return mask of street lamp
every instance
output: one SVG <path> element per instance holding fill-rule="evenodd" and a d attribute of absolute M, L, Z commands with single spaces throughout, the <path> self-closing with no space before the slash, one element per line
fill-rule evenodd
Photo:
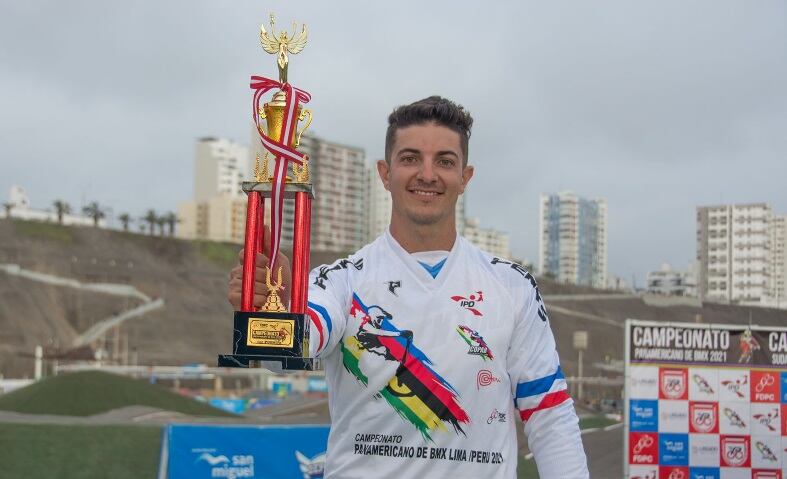
<path fill-rule="evenodd" d="M 588 331 L 575 331 L 573 334 L 573 346 L 578 352 L 578 367 L 577 374 L 578 378 L 577 391 L 577 400 L 581 400 L 583 395 L 583 351 L 587 349 L 588 343 Z"/>

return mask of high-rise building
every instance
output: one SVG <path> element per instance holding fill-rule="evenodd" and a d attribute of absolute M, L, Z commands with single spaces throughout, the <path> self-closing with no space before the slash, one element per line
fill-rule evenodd
<path fill-rule="evenodd" d="M 558 281 L 603 288 L 607 285 L 607 212 L 606 201 L 602 199 L 589 200 L 582 198 L 570 191 L 550 195 L 542 194 L 540 200 L 540 212 L 539 271 L 542 275 L 549 274 L 555 277 Z"/>
<path fill-rule="evenodd" d="M 784 217 L 774 215 L 769 205 L 762 203 L 708 206 L 697 207 L 697 259 L 699 263 L 699 291 L 700 299 L 744 304 L 783 307 L 785 276 L 785 240 Z"/>
<path fill-rule="evenodd" d="M 381 234 L 386 231 L 390 223 L 392 210 L 392 202 L 390 192 L 386 190 L 381 180 L 376 166 L 376 162 L 373 163 L 367 167 L 367 193 L 366 220 L 365 243 L 371 242 Z M 465 194 L 458 196 L 456 207 L 456 218 L 455 220 L 457 232 L 464 235 L 465 227 Z"/>
<path fill-rule="evenodd" d="M 206 137 L 198 140 L 196 144 L 194 166 L 194 201 L 199 202 L 207 201 L 215 196 L 222 195 L 233 197 L 240 197 L 244 196 L 240 186 L 241 182 L 250 178 L 251 174 L 249 159 L 249 151 L 247 147 L 225 139 Z"/>
<path fill-rule="evenodd" d="M 507 259 L 511 259 L 508 234 L 491 229 L 480 228 L 480 223 L 478 218 L 466 218 L 463 236 L 469 241 L 481 249 L 490 253 L 498 258 Z"/>
<path fill-rule="evenodd" d="M 198 141 L 195 162 L 195 200 L 179 204 L 179 215 L 182 221 L 178 236 L 243 243 L 245 230 L 246 197 L 241 188 L 241 181 L 251 181 L 256 156 L 261 153 L 261 162 L 266 159 L 254 127 L 252 130 L 252 147 L 248 149 L 225 140 L 206 138 Z M 325 140 L 312 135 L 303 135 L 298 149 L 309 156 L 310 175 L 316 197 L 312 204 L 311 241 L 310 245 L 313 250 L 351 253 L 362 246 L 364 238 L 364 201 L 366 193 L 365 157 L 362 149 Z M 282 246 L 289 249 L 293 238 L 294 201 L 290 200 L 284 202 L 282 232 Z M 270 201 L 265 201 L 266 224 L 270 224 Z M 269 158 L 271 171 L 273 160 Z"/>
<path fill-rule="evenodd" d="M 315 144 L 312 148 L 315 153 L 310 162 L 316 198 L 313 205 L 311 247 L 316 250 L 351 253 L 363 246 L 365 229 L 364 216 L 367 182 L 365 154 L 363 149 L 313 137 Z"/>
<path fill-rule="evenodd" d="M 180 224 L 177 230 L 177 237 L 241 243 L 244 239 L 246 198 L 241 188 L 241 182 L 250 178 L 251 174 L 248 147 L 222 138 L 205 137 L 197 140 L 195 147 L 194 168 L 194 193 L 193 200 L 180 203 L 178 207 L 178 216 Z"/>
<path fill-rule="evenodd" d="M 366 221 L 367 227 L 365 243 L 369 243 L 386 231 L 390 223 L 392 202 L 390 192 L 386 190 L 381 180 L 376 165 L 376 161 L 367 167 L 368 194 L 367 215 Z"/>
<path fill-rule="evenodd" d="M 776 215 L 772 217 L 771 225 L 772 233 L 772 254 L 773 292 L 773 297 L 776 307 L 781 308 L 787 306 L 787 216 L 780 216 Z"/>

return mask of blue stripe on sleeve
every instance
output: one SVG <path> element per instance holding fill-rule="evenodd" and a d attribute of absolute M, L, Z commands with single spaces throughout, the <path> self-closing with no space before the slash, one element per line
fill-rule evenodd
<path fill-rule="evenodd" d="M 327 326 L 328 333 L 330 333 L 332 329 L 332 323 L 329 314 L 325 308 L 313 302 L 309 301 L 308 306 L 319 313 L 325 321 Z"/>
<path fill-rule="evenodd" d="M 526 382 L 518 384 L 516 390 L 516 398 L 523 398 L 548 392 L 556 380 L 565 378 L 560 366 L 558 366 L 557 371 L 552 375 Z"/>

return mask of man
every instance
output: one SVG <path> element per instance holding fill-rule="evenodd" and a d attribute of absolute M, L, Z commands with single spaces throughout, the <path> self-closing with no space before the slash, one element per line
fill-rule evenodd
<path fill-rule="evenodd" d="M 377 162 L 378 175 L 393 199 L 390 230 L 349 258 L 311 273 L 308 312 L 312 322 L 311 353 L 324 359 L 332 423 L 326 463 L 326 478 L 410 477 L 516 478 L 517 452 L 514 412 L 521 417 L 542 479 L 560 479 L 589 477 L 573 404 L 567 393 L 546 311 L 534 278 L 519 265 L 483 252 L 456 234 L 454 206 L 475 172 L 467 162 L 472 117 L 460 106 L 437 96 L 399 107 L 390 115 L 385 147 L 385 159 Z M 237 309 L 240 297 L 240 266 L 231 275 L 229 299 Z M 268 258 L 258 257 L 258 279 Z M 264 300 L 264 293 L 254 300 L 259 306 Z M 281 256 L 276 260 L 287 267 L 287 259 Z M 264 291 L 264 284 L 257 282 L 256 291 Z M 483 347 L 475 338 L 483 338 Z"/>

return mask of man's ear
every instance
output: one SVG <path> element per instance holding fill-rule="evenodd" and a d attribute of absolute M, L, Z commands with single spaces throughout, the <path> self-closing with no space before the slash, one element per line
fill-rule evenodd
<path fill-rule="evenodd" d="M 389 183 L 390 181 L 390 165 L 384 160 L 378 160 L 376 164 L 379 176 L 386 190 L 390 191 Z"/>
<path fill-rule="evenodd" d="M 473 176 L 474 172 L 474 168 L 472 165 L 468 165 L 463 168 L 462 176 L 461 193 L 463 193 L 467 185 L 470 181 Z"/>

